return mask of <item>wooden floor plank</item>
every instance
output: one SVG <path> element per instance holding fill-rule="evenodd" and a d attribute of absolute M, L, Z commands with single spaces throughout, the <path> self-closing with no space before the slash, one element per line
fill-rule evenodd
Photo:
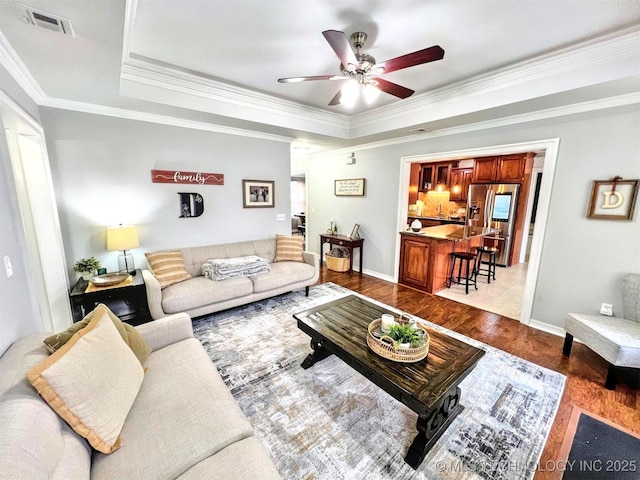
<path fill-rule="evenodd" d="M 565 391 L 540 461 L 541 465 L 550 465 L 559 460 L 560 448 L 575 405 L 640 435 L 640 391 L 633 389 L 622 381 L 613 392 L 603 387 L 608 366 L 606 361 L 582 344 L 575 343 L 570 358 L 562 356 L 563 338 L 523 325 L 518 321 L 443 298 L 379 279 L 373 276 L 333 272 L 322 267 L 319 283 L 332 282 L 485 343 L 529 361 L 563 374 L 567 377 Z M 545 480 L 554 478 L 555 472 L 541 470 L 536 472 L 535 480 Z"/>

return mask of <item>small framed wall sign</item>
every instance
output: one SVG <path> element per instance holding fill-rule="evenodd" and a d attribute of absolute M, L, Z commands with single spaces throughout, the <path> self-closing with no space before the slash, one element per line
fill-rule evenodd
<path fill-rule="evenodd" d="M 250 180 L 243 180 L 243 208 L 272 208 L 275 206 L 274 201 L 274 181 Z"/>
<path fill-rule="evenodd" d="M 365 178 L 358 178 L 356 179 L 345 179 L 335 180 L 334 185 L 334 194 L 337 196 L 365 196 Z"/>
<path fill-rule="evenodd" d="M 620 176 L 610 180 L 593 181 L 590 203 L 587 217 L 599 219 L 632 220 L 632 218 L 638 189 L 638 184 L 640 180 L 623 180 Z"/>

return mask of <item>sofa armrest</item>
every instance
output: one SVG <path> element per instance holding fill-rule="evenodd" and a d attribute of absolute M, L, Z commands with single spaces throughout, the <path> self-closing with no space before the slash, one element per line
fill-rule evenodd
<path fill-rule="evenodd" d="M 138 331 L 149 344 L 154 352 L 167 346 L 189 338 L 193 337 L 193 329 L 191 319 L 189 315 L 185 313 L 178 313 L 143 324 L 135 327 Z"/>
<path fill-rule="evenodd" d="M 160 284 L 151 271 L 143 268 L 142 273 L 145 284 L 148 308 L 152 318 L 155 320 L 165 317 L 166 315 L 162 308 L 162 291 L 160 287 Z"/>
<path fill-rule="evenodd" d="M 314 252 L 307 251 L 303 251 L 303 259 L 305 263 L 309 264 L 319 271 L 319 254 Z"/>

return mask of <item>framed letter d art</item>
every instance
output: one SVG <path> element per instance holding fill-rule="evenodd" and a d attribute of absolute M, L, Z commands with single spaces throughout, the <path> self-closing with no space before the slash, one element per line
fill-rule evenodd
<path fill-rule="evenodd" d="M 591 196 L 587 218 L 619 220 L 631 220 L 632 218 L 640 180 L 624 180 L 620 177 L 616 177 L 610 180 L 594 181 L 593 183 Z"/>

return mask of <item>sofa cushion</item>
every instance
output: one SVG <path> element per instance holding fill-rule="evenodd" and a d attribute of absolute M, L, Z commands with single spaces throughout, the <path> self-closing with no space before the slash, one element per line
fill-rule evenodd
<path fill-rule="evenodd" d="M 150 270 L 158 280 L 162 289 L 174 284 L 191 278 L 191 274 L 187 270 L 184 262 L 183 253 L 179 250 L 169 250 L 165 251 L 145 253 Z"/>
<path fill-rule="evenodd" d="M 229 279 L 219 282 L 215 282 L 200 276 L 170 286 L 163 290 L 162 299 L 162 308 L 166 314 L 182 312 L 193 309 L 201 306 L 248 295 L 253 292 L 253 285 L 250 277 L 241 277 Z"/>
<path fill-rule="evenodd" d="M 13 343 L 0 359 L 0 478 L 61 479 L 89 478 L 91 462 L 91 449 L 87 441 L 75 433 L 66 422 L 55 413 L 38 394 L 26 378 L 27 370 L 50 355 L 42 343 L 45 334 L 34 334 L 22 338 Z"/>
<path fill-rule="evenodd" d="M 229 445 L 253 434 L 253 430 L 222 380 L 211 360 L 197 339 L 191 338 L 153 352 L 146 363 L 148 369 L 143 384 L 130 412 L 122 431 L 123 444 L 121 449 L 111 455 L 95 454 L 93 459 L 92 480 L 125 478 L 174 479 L 199 462 L 217 453 Z M 210 472 L 209 478 L 224 478 Z"/>
<path fill-rule="evenodd" d="M 144 373 L 138 360 L 121 337 L 104 309 L 99 306 L 88 325 L 73 336 L 69 342 L 29 371 L 27 377 L 43 398 L 78 434 L 87 439 L 93 448 L 104 453 L 111 453 L 121 446 L 119 434 L 126 417 L 142 383 Z"/>
<path fill-rule="evenodd" d="M 290 236 L 276 235 L 276 253 L 274 262 L 292 261 L 297 262 L 304 262 L 303 253 L 304 236 Z"/>
<path fill-rule="evenodd" d="M 227 480 L 244 480 L 248 479 L 277 480 L 281 478 L 262 444 L 256 437 L 252 436 L 231 444 L 216 454 L 198 463 L 178 478 L 182 480 L 193 479 L 198 480 L 206 478 L 212 478 L 215 471 L 215 477 Z"/>
<path fill-rule="evenodd" d="M 289 262 L 272 263 L 272 268 L 270 272 L 250 277 L 253 284 L 253 291 L 256 293 L 264 292 L 300 282 L 310 279 L 315 275 L 315 268 L 307 263 Z"/>
<path fill-rule="evenodd" d="M 134 326 L 124 323 L 104 304 L 100 304 L 114 324 L 120 335 L 125 342 L 131 349 L 143 366 L 151 352 L 151 347 L 138 332 Z M 75 323 L 63 332 L 58 333 L 45 338 L 44 343 L 49 352 L 53 353 L 68 342 L 76 332 L 86 327 L 93 317 L 97 309 L 90 312 L 80 321 Z"/>

